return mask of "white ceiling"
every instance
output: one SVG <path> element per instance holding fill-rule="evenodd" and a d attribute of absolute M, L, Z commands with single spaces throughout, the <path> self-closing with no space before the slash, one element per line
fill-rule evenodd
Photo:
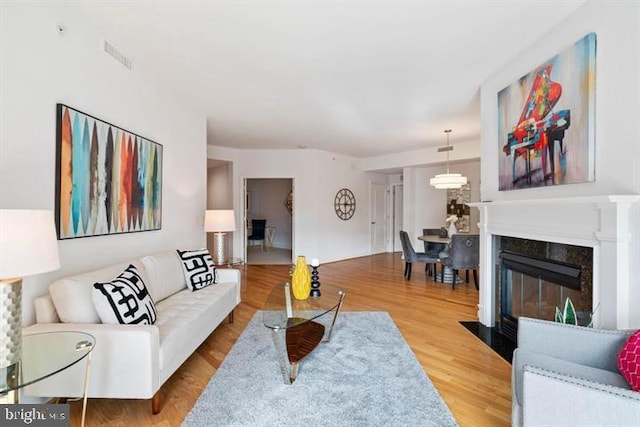
<path fill-rule="evenodd" d="M 240 148 L 314 148 L 361 157 L 367 157 L 445 144 L 444 128 L 452 128 L 451 142 L 480 139 L 479 88 L 481 83 L 581 5 L 585 0 L 341 1 L 132 1 L 75 3 L 74 10 L 100 28 L 108 39 L 134 61 L 134 67 L 169 87 L 208 117 L 208 144 Z"/>

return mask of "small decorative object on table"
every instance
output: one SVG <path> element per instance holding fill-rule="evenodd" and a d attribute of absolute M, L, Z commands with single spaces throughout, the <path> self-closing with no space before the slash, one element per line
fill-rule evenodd
<path fill-rule="evenodd" d="M 320 287 L 320 283 L 318 279 L 319 275 L 317 270 L 319 266 L 319 261 L 317 258 L 313 258 L 311 262 L 312 273 L 311 274 L 311 290 L 310 297 L 317 297 L 321 296 Z"/>
<path fill-rule="evenodd" d="M 300 300 L 304 300 L 309 297 L 311 288 L 311 278 L 308 265 L 307 266 L 305 256 L 298 256 L 292 277 L 292 291 L 296 299 Z"/>
<path fill-rule="evenodd" d="M 568 296 L 565 301 L 564 310 L 561 312 L 559 307 L 556 306 L 555 311 L 555 316 L 554 318 L 556 322 L 573 325 L 589 327 L 593 327 L 593 317 L 599 306 L 599 304 L 593 312 L 589 313 L 580 312 L 576 311 L 575 307 L 571 299 Z M 585 317 L 588 313 L 588 318 Z"/>
<path fill-rule="evenodd" d="M 457 229 L 455 223 L 456 223 L 458 219 L 457 215 L 450 215 L 446 220 L 446 221 L 449 225 L 448 230 L 448 236 L 450 237 L 455 234 L 457 234 Z"/>

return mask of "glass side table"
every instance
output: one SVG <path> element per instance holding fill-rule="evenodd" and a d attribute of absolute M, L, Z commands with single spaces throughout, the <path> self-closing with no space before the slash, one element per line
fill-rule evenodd
<path fill-rule="evenodd" d="M 83 396 L 82 418 L 81 425 L 84 426 L 85 420 L 87 397 L 91 365 L 91 353 L 95 344 L 95 338 L 88 333 L 69 331 L 60 331 L 22 335 L 22 358 L 20 362 L 5 368 L 0 368 L 0 395 L 5 395 L 9 403 L 19 403 L 19 393 L 22 388 L 43 380 L 69 368 L 86 358 L 87 362 L 85 373 Z"/>
<path fill-rule="evenodd" d="M 299 362 L 314 349 L 322 341 L 326 342 L 330 340 L 332 330 L 346 294 L 343 290 L 324 284 L 320 287 L 321 296 L 308 298 L 304 300 L 296 300 L 291 291 L 291 286 L 288 282 L 276 285 L 268 297 L 263 313 L 263 324 L 271 330 L 276 352 L 285 383 L 290 384 L 294 382 L 297 376 Z M 313 321 L 333 311 L 335 311 L 331 324 L 325 338 L 325 326 Z M 287 357 L 290 365 L 288 370 L 286 361 Z M 282 342 L 284 332 L 285 342 Z"/>

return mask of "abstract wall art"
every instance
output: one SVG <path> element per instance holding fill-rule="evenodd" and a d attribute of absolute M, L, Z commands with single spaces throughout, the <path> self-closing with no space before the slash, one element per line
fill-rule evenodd
<path fill-rule="evenodd" d="M 468 204 L 470 201 L 470 182 L 457 189 L 447 189 L 447 206 L 446 208 L 447 216 L 456 215 L 459 219 L 455 222 L 458 232 L 465 233 L 469 233 L 470 229 L 470 207 Z"/>
<path fill-rule="evenodd" d="M 161 145 L 62 104 L 57 104 L 56 196 L 55 201 L 58 238 L 63 239 L 154 230 L 160 229 L 162 220 L 162 169 L 163 149 Z"/>
<path fill-rule="evenodd" d="M 595 180 L 595 138 L 594 134 L 595 118 L 595 77 L 596 33 L 590 33 L 570 47 L 532 71 L 498 93 L 499 159 L 499 191 L 506 190 L 587 182 Z"/>

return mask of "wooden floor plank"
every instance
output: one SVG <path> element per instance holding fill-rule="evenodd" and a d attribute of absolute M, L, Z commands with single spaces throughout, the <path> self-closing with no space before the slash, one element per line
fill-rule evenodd
<path fill-rule="evenodd" d="M 403 279 L 404 266 L 399 253 L 378 255 L 325 264 L 319 268 L 320 282 L 342 287 L 348 292 L 342 309 L 349 311 L 388 311 L 461 427 L 497 427 L 510 425 L 511 396 L 510 385 L 510 365 L 462 326 L 459 321 L 477 320 L 478 293 L 472 283 L 456 285 L 455 291 L 447 284 L 433 282 L 420 266 L 414 266 L 410 282 Z M 175 374 L 163 385 L 163 407 L 159 415 L 152 415 L 150 401 L 136 400 L 89 399 L 86 426 L 179 426 L 255 312 L 263 307 L 267 297 L 275 285 L 288 277 L 289 266 L 242 266 L 242 303 L 236 308 L 234 324 L 230 324 L 226 321 L 215 330 Z M 72 426 L 80 426 L 81 405 L 74 401 L 71 405 Z"/>

